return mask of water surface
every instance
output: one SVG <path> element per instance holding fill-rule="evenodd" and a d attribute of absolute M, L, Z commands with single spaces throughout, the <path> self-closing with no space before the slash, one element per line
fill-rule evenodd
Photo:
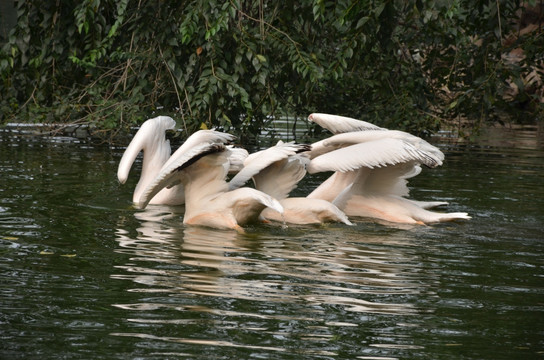
<path fill-rule="evenodd" d="M 67 137 L 36 138 L 4 131 L 0 135 L 0 358 L 191 359 L 519 359 L 544 358 L 544 230 L 544 148 L 541 134 L 532 131 L 503 135 L 504 141 L 461 146 L 434 140 L 446 154 L 446 163 L 438 169 L 426 169 L 410 182 L 414 199 L 449 201 L 448 211 L 467 211 L 473 216 L 472 221 L 413 227 L 390 226 L 357 219 L 353 227 L 337 224 L 309 226 L 250 225 L 246 234 L 182 226 L 183 207 L 152 206 L 142 211 L 131 207 L 131 194 L 137 179 L 134 171 L 128 184 L 119 185 L 114 174 L 124 148 L 95 146 Z M 308 175 L 296 193 L 305 195 L 322 179 Z"/>

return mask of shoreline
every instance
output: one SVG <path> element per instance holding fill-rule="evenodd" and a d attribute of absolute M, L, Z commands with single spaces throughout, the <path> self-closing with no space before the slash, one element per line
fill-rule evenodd
<path fill-rule="evenodd" d="M 533 148 L 544 148 L 544 121 L 538 121 L 534 124 L 527 125 L 517 124 L 491 124 L 483 126 L 476 136 L 459 136 L 459 126 L 450 124 L 428 137 L 429 141 L 435 144 L 454 145 L 460 145 L 477 144 L 489 146 L 519 146 Z M 0 133 L 6 133 L 18 136 L 38 137 L 69 138 L 76 140 L 93 143 L 97 142 L 106 143 L 115 146 L 119 144 L 128 144 L 133 134 L 137 131 L 138 127 L 132 128 L 130 133 L 112 134 L 102 137 L 97 135 L 104 132 L 89 124 L 38 124 L 10 122 L 0 126 Z M 277 129 L 272 127 L 261 131 L 263 136 Z"/>

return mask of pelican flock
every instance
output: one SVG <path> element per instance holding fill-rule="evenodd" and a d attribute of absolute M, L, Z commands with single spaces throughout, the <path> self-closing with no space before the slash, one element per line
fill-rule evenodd
<path fill-rule="evenodd" d="M 173 154 L 165 132 L 175 129 L 175 120 L 166 116 L 160 116 L 144 122 L 126 149 L 119 164 L 117 175 L 120 183 L 125 183 L 135 159 L 143 151 L 141 174 L 131 199 L 137 208 L 146 208 L 148 204 L 163 205 L 184 205 L 184 224 L 243 231 L 242 226 L 253 221 L 262 221 L 298 224 L 320 224 L 326 222 L 338 222 L 351 225 L 354 218 L 365 218 L 387 223 L 406 224 L 424 224 L 471 219 L 465 212 L 444 213 L 430 210 L 448 203 L 439 201 L 418 201 L 409 198 L 408 180 L 422 172 L 422 166 L 432 168 L 442 165 L 445 155 L 436 147 L 418 137 L 405 132 L 385 129 L 364 121 L 336 115 L 313 113 L 307 119 L 332 132 L 331 137 L 309 144 L 285 143 L 281 141 L 274 146 L 250 154 L 244 149 L 231 146 L 235 136 L 214 130 L 201 130 L 193 133 Z M 317 173 L 333 173 L 305 197 L 288 197 L 302 179 Z"/>

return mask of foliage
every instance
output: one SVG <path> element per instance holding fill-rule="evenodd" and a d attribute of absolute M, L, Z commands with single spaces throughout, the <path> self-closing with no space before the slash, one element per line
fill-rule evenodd
<path fill-rule="evenodd" d="M 526 117 L 535 118 L 542 109 L 536 98 L 521 87 L 515 98 L 501 97 L 509 81 L 523 86 L 521 79 L 530 67 L 542 62 L 542 31 L 520 37 L 509 46 L 503 44 L 504 35 L 513 32 L 521 1 L 499 0 L 408 0 L 341 0 L 330 2 L 322 0 L 250 1 L 184 0 L 180 1 L 102 0 L 43 2 L 35 0 L 20 0 L 15 3 L 18 21 L 0 50 L 0 112 L 3 122 L 12 119 L 40 122 L 90 123 L 105 131 L 126 129 L 155 114 L 171 114 L 188 132 L 201 127 L 222 127 L 248 136 L 256 134 L 274 118 L 283 114 L 305 115 L 313 111 L 328 112 L 361 118 L 382 125 L 419 133 L 437 130 L 444 119 L 466 116 L 477 121 L 494 120 L 502 112 L 513 112 L 523 106 Z M 503 60 L 503 54 L 520 45 L 527 55 L 522 62 L 511 66 Z"/>
<path fill-rule="evenodd" d="M 440 115 L 445 118 L 467 117 L 473 131 L 478 129 L 483 122 L 502 122 L 508 117 L 516 121 L 533 123 L 543 116 L 544 110 L 544 96 L 542 78 L 544 74 L 544 38 L 542 28 L 544 17 L 542 2 L 536 9 L 536 31 L 523 34 L 525 24 L 520 18 L 529 12 L 528 6 L 537 1 L 487 1 L 481 0 L 466 2 L 457 0 L 431 14 L 423 29 L 427 33 L 434 33 L 437 37 L 425 47 L 426 58 L 423 64 L 425 71 L 429 71 L 434 89 L 439 91 L 438 102 L 441 106 Z M 540 80 L 539 88 L 531 88 L 524 86 L 531 80 L 526 76 L 532 72 L 539 73 Z M 513 54 L 519 50 L 526 56 L 520 61 L 513 58 Z M 442 30 L 435 31 L 437 24 L 443 24 Z M 535 15 L 535 7 L 531 10 Z M 514 94 L 515 87 L 519 90 Z"/>

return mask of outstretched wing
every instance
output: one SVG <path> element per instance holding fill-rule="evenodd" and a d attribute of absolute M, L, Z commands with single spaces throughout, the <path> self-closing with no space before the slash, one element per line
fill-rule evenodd
<path fill-rule="evenodd" d="M 172 155 L 165 163 L 164 166 L 168 166 L 172 163 L 179 163 L 179 158 L 182 158 L 187 151 L 191 150 L 196 147 L 203 144 L 211 144 L 216 143 L 227 144 L 236 139 L 234 135 L 213 130 L 199 130 L 191 135 Z"/>
<path fill-rule="evenodd" d="M 309 115 L 308 120 L 315 123 L 328 130 L 334 134 L 357 131 L 380 130 L 385 130 L 385 129 L 364 121 L 348 117 L 341 116 L 321 113 L 314 113 Z"/>
<path fill-rule="evenodd" d="M 434 160 L 434 165 L 431 163 L 424 163 L 428 166 L 433 167 L 441 165 L 445 155 L 436 147 L 430 144 L 426 141 L 418 137 L 402 131 L 390 130 L 376 130 L 374 131 L 361 131 L 338 134 L 312 144 L 310 155 L 312 159 L 331 151 L 356 144 L 367 143 L 380 144 L 380 142 L 389 139 L 401 140 L 405 143 L 409 144 L 414 148 L 431 156 Z M 385 142 L 377 147 L 378 150 L 385 150 Z"/>
<path fill-rule="evenodd" d="M 409 189 L 407 185 L 408 179 L 418 175 L 421 171 L 421 166 L 415 161 L 409 161 L 393 165 L 371 169 L 362 169 L 358 171 L 350 190 L 352 195 L 367 195 L 371 194 L 378 195 L 384 195 L 409 196 Z"/>
<path fill-rule="evenodd" d="M 388 166 L 413 161 L 432 167 L 441 164 L 441 160 L 431 153 L 417 147 L 406 141 L 393 138 L 384 138 L 384 139 L 366 142 L 353 145 L 338 149 L 324 154 L 312 159 L 307 168 L 309 173 L 314 173 L 328 171 L 338 171 L 345 172 L 359 169 L 363 167 L 372 168 Z"/>
<path fill-rule="evenodd" d="M 239 171 L 237 175 L 233 177 L 229 183 L 229 189 L 232 190 L 240 187 L 246 184 L 246 182 L 267 168 L 278 162 L 286 159 L 289 157 L 301 152 L 309 150 L 309 145 L 302 144 L 288 143 L 281 142 L 276 145 L 267 149 L 249 155 L 245 162 L 244 168 Z"/>
<path fill-rule="evenodd" d="M 202 158 L 213 153 L 222 152 L 226 150 L 225 144 L 214 143 L 210 144 L 206 143 L 194 147 L 183 154 L 176 157 L 175 161 L 172 161 L 167 164 L 165 164 L 159 173 L 155 178 L 145 189 L 137 202 L 137 206 L 141 208 L 145 208 L 151 199 L 162 189 L 166 187 L 170 187 L 180 182 L 180 177 L 183 176 L 182 171 L 188 168 L 197 161 Z"/>
<path fill-rule="evenodd" d="M 244 166 L 244 162 L 249 155 L 247 150 L 242 148 L 236 147 L 230 145 L 226 147 L 230 150 L 230 154 L 228 158 L 229 162 L 229 173 L 234 174 L 238 173 Z"/>
<path fill-rule="evenodd" d="M 273 197 L 279 200 L 287 198 L 289 194 L 306 174 L 306 164 L 309 162 L 307 158 L 300 154 L 296 154 L 276 162 L 264 169 L 253 177 L 256 188 Z"/>

